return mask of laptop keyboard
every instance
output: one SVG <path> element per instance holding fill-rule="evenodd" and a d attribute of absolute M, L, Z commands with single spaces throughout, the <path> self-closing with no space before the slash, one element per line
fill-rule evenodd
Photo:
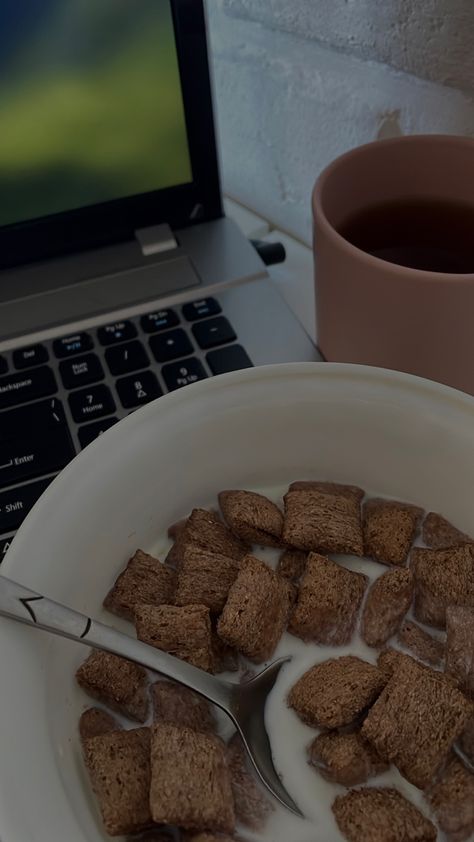
<path fill-rule="evenodd" d="M 47 486 L 57 474 L 78 452 L 115 423 L 135 409 L 162 395 L 213 375 L 253 366 L 216 298 L 204 298 L 177 308 L 157 310 L 148 314 L 9 352 L 0 355 L 0 563 L 4 556 L 14 533 Z"/>

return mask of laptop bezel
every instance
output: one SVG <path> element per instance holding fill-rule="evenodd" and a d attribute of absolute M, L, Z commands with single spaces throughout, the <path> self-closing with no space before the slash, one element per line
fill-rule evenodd
<path fill-rule="evenodd" d="M 174 24 L 193 179 L 192 183 L 145 193 L 0 228 L 0 269 L 94 248 L 131 239 L 137 229 L 166 222 L 175 229 L 222 217 L 222 209 L 207 46 L 205 12 L 202 0 L 168 0 L 171 6 Z"/>

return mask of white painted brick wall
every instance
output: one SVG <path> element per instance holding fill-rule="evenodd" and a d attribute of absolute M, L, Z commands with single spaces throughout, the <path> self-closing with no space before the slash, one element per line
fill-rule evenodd
<path fill-rule="evenodd" d="M 462 88 L 474 89 L 474 10 L 472 0 L 224 0 L 224 8 L 229 15 L 260 22 L 271 29 L 278 29 L 311 39 L 321 44 L 362 58 L 375 60 L 421 77 Z"/>
<path fill-rule="evenodd" d="M 474 0 L 207 0 L 224 188 L 231 195 L 270 218 L 276 224 L 310 242 L 311 235 L 310 196 L 312 185 L 322 167 L 344 150 L 379 137 L 402 133 L 439 132 L 474 135 Z"/>

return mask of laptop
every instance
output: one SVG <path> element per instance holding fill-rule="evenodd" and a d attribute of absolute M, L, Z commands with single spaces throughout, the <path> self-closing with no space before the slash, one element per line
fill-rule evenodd
<path fill-rule="evenodd" d="M 273 285 L 255 248 L 223 213 L 213 116 L 203 0 L 4 0 L 0 12 L 0 561 L 26 514 L 59 471 L 97 436 L 150 400 L 204 378 L 255 364 L 319 359 L 314 346 Z"/>

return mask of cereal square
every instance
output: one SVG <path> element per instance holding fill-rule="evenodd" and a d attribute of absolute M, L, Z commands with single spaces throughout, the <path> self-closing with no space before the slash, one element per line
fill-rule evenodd
<path fill-rule="evenodd" d="M 308 557 L 308 553 L 299 550 L 291 549 L 287 549 L 281 554 L 276 568 L 279 575 L 291 582 L 296 582 L 300 580 L 305 570 Z"/>
<path fill-rule="evenodd" d="M 415 506 L 396 501 L 381 499 L 369 499 L 363 507 L 363 522 L 364 550 L 366 555 L 375 560 L 386 564 L 400 566 L 405 564 L 417 530 L 418 524 L 423 514 L 423 510 Z"/>
<path fill-rule="evenodd" d="M 443 642 L 430 635 L 417 624 L 409 620 L 405 620 L 400 627 L 397 637 L 398 642 L 403 646 L 408 649 L 418 658 L 433 666 L 440 666 L 444 660 L 445 654 L 445 646 Z"/>
<path fill-rule="evenodd" d="M 202 605 L 173 606 L 165 605 L 159 606 L 139 605 L 136 610 L 136 629 L 138 639 L 208 672 L 214 672 L 214 662 L 212 640 L 212 633 L 209 608 Z"/>
<path fill-rule="evenodd" d="M 336 798 L 332 808 L 339 828 L 347 842 L 435 842 L 437 835 L 436 827 L 418 809 L 395 789 L 387 788 L 364 788 L 351 791 Z"/>
<path fill-rule="evenodd" d="M 176 584 L 176 577 L 173 571 L 164 565 L 157 559 L 139 549 L 129 561 L 125 569 L 118 577 L 114 585 L 105 598 L 103 604 L 106 609 L 115 614 L 128 620 L 134 621 L 134 609 L 137 604 L 149 604 L 158 605 L 164 603 L 172 603 Z"/>
<path fill-rule="evenodd" d="M 147 673 L 143 668 L 132 662 L 110 653 L 99 651 L 93 651 L 76 671 L 76 679 L 80 687 L 91 697 L 101 702 L 108 707 L 123 714 L 131 719 L 144 722 L 148 716 L 149 702 Z"/>
<path fill-rule="evenodd" d="M 238 562 L 249 552 L 249 545 L 240 540 L 222 521 L 215 512 L 197 508 L 193 510 L 184 525 L 178 524 L 175 534 L 175 543 L 167 557 L 166 562 L 179 569 L 186 550 L 190 548 L 201 550 L 208 553 L 214 553 L 231 558 Z"/>
<path fill-rule="evenodd" d="M 230 776 L 225 757 L 224 749 L 213 736 L 166 724 L 158 724 L 152 727 L 150 803 L 153 820 L 158 823 L 175 824 L 182 828 L 197 831 L 206 830 L 214 832 L 232 833 L 235 822 Z"/>
<path fill-rule="evenodd" d="M 362 614 L 361 633 L 363 639 L 369 646 L 380 647 L 397 631 L 412 602 L 414 589 L 414 578 L 411 570 L 404 568 L 397 568 L 388 571 L 376 579 L 369 590 Z"/>
<path fill-rule="evenodd" d="M 230 646 L 223 640 L 218 635 L 216 630 L 219 617 L 211 617 L 212 627 L 212 644 L 214 663 L 214 671 L 216 674 L 224 672 L 234 672 L 238 671 L 240 663 L 239 653 L 236 649 Z"/>
<path fill-rule="evenodd" d="M 326 731 L 318 735 L 311 744 L 309 748 L 309 761 L 321 774 L 328 781 L 350 787 L 366 782 L 369 778 L 381 773 L 388 768 L 388 764 L 381 759 L 373 747 L 365 740 L 361 736 L 359 731 L 350 732 Z"/>
<path fill-rule="evenodd" d="M 221 492 L 218 496 L 219 502 L 225 521 L 234 534 L 248 544 L 277 547 L 281 545 L 281 537 L 283 526 L 283 515 L 277 505 L 261 494 L 243 490 L 231 490 Z"/>
<path fill-rule="evenodd" d="M 178 574 L 178 581 L 175 599 L 175 604 L 179 606 L 194 604 L 206 605 L 212 613 L 220 613 L 224 607 L 231 586 L 236 579 L 240 563 L 229 557 L 189 547 L 185 551 Z"/>
<path fill-rule="evenodd" d="M 391 647 L 388 647 L 382 651 L 378 657 L 377 661 L 377 665 L 384 675 L 387 683 L 393 675 L 399 664 L 405 661 L 410 661 L 417 662 L 412 657 Z"/>
<path fill-rule="evenodd" d="M 426 517 L 423 524 L 422 535 L 423 540 L 427 547 L 434 549 L 446 549 L 465 544 L 474 543 L 472 538 L 455 527 L 450 522 L 440 515 L 434 512 L 429 512 Z"/>
<path fill-rule="evenodd" d="M 354 656 L 343 656 L 336 659 L 331 659 L 315 665 L 306 672 L 291 689 L 288 698 L 288 704 L 308 726 L 332 729 L 352 725 L 358 718 L 375 700 L 385 686 L 385 677 L 378 668 Z"/>
<path fill-rule="evenodd" d="M 470 762 L 474 765 L 474 713 L 468 721 L 462 734 L 461 735 L 459 742 L 461 749 L 464 753 Z"/>
<path fill-rule="evenodd" d="M 468 608 L 460 606 L 449 606 L 446 611 L 446 626 L 447 632 L 446 655 L 446 672 L 454 677 L 459 683 L 460 689 L 470 698 L 474 700 L 474 608 Z"/>
<path fill-rule="evenodd" d="M 363 543 L 360 504 L 364 492 L 356 487 L 324 482 L 294 482 L 290 486 L 284 500 L 285 507 L 284 524 L 282 536 L 284 544 L 302 550 L 309 551 L 363 555 Z"/>
<path fill-rule="evenodd" d="M 109 835 L 114 836 L 138 832 L 149 826 L 152 820 L 149 801 L 150 781 L 150 731 L 147 727 L 138 729 L 117 731 L 86 739 L 83 745 L 84 759 L 91 781 L 92 787 L 97 797 L 105 829 Z"/>
<path fill-rule="evenodd" d="M 428 791 L 427 798 L 441 828 L 447 836 L 450 842 L 465 842 L 474 832 L 474 775 L 457 757 L 452 756 L 448 762 L 439 779 Z"/>
<path fill-rule="evenodd" d="M 335 562 L 316 553 L 310 553 L 299 588 L 296 605 L 290 617 L 289 628 L 290 632 L 306 641 L 312 641 L 322 644 L 338 646 L 350 642 L 356 623 L 358 613 L 368 580 L 363 574 L 348 570 Z"/>
<path fill-rule="evenodd" d="M 85 709 L 81 715 L 79 721 L 79 732 L 81 741 L 113 731 L 122 730 L 122 726 L 110 713 L 95 707 Z"/>
<path fill-rule="evenodd" d="M 405 656 L 396 669 L 386 687 L 369 712 L 362 727 L 362 734 L 376 749 L 381 756 L 396 765 L 401 773 L 409 782 L 422 789 L 427 787 L 448 755 L 452 744 L 461 733 L 474 707 L 443 675 Z"/>
<path fill-rule="evenodd" d="M 182 552 L 185 546 L 184 537 L 187 521 L 187 517 L 179 521 L 172 524 L 168 529 L 168 537 L 172 539 L 173 542 L 165 558 L 165 565 L 175 570 L 179 569 L 181 561 Z"/>
<path fill-rule="evenodd" d="M 421 622 L 439 628 L 445 628 L 446 620 L 446 608 L 450 605 L 463 605 L 474 607 L 474 547 L 467 545 L 445 550 L 414 549 L 411 556 L 411 564 L 415 577 L 415 616 Z"/>
<path fill-rule="evenodd" d="M 247 556 L 241 564 L 241 568 L 235 581 L 230 590 L 228 599 L 218 623 L 217 630 L 218 634 L 225 642 L 234 647 L 253 662 L 258 663 L 270 659 L 279 641 L 286 624 L 289 610 L 289 591 L 288 584 L 264 562 L 252 556 Z"/>
<path fill-rule="evenodd" d="M 182 685 L 164 680 L 160 680 L 152 685 L 151 690 L 153 709 L 153 718 L 155 723 L 163 723 L 187 728 L 205 733 L 215 733 L 217 728 L 216 718 L 209 702 L 203 697 Z"/>

